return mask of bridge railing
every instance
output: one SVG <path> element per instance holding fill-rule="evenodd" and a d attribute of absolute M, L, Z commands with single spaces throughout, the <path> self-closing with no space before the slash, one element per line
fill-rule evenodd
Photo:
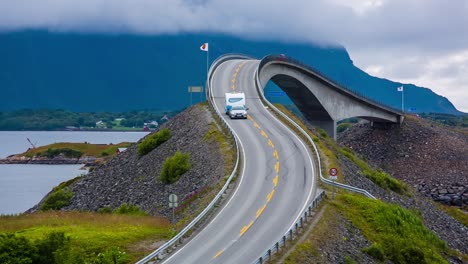
<path fill-rule="evenodd" d="M 358 98 L 370 104 L 378 106 L 396 114 L 403 115 L 402 109 L 398 109 L 383 102 L 369 97 L 360 92 L 334 80 L 326 75 L 326 74 L 315 68 L 300 61 L 293 58 L 288 57 L 284 55 L 268 55 L 262 59 L 260 63 L 259 68 L 260 69 L 267 64 L 271 62 L 284 62 L 292 66 L 296 65 L 304 69 L 313 73 L 317 76 L 341 90 L 345 91 L 349 94 L 353 95 Z"/>
<path fill-rule="evenodd" d="M 211 92 L 211 78 L 214 71 L 222 62 L 232 59 L 250 59 L 251 57 L 239 54 L 229 54 L 220 57 L 213 62 L 208 73 L 206 88 L 206 97 L 212 108 L 219 117 L 224 127 L 227 128 L 230 134 L 234 139 L 237 154 L 236 155 L 236 162 L 233 171 L 222 188 L 210 203 L 198 216 L 175 236 L 160 247 L 136 263 L 139 264 L 146 263 L 154 259 L 159 259 L 161 255 L 165 254 L 168 249 L 180 243 L 182 238 L 200 222 L 214 207 L 220 199 L 237 173 L 240 161 L 240 154 L 241 150 L 239 144 L 237 135 L 227 122 L 222 118 L 222 114 L 215 106 Z"/>
<path fill-rule="evenodd" d="M 300 132 L 314 148 L 315 156 L 317 160 L 318 167 L 318 172 L 320 176 L 320 180 L 325 183 L 354 192 L 360 193 L 372 199 L 376 199 L 373 195 L 366 190 L 344 184 L 329 180 L 323 176 L 320 155 L 317 147 L 315 143 L 306 131 L 294 121 L 268 101 L 264 95 L 263 88 L 263 84 L 260 83 L 259 75 L 260 65 L 258 66 L 256 74 L 256 87 L 262 101 L 266 103 L 268 107 L 284 118 Z M 256 260 L 255 264 L 263 263 L 266 261 L 271 260 L 273 255 L 277 253 L 286 245 L 287 241 L 291 241 L 304 225 L 307 222 L 308 218 L 312 216 L 313 211 L 318 205 L 325 195 L 323 190 L 309 205 L 301 215 L 298 221 L 276 242 L 269 248 Z"/>

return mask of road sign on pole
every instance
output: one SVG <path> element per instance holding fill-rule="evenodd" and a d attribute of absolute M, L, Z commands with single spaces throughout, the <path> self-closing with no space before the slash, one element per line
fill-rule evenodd
<path fill-rule="evenodd" d="M 329 172 L 330 176 L 330 178 L 333 182 L 333 184 L 336 179 L 337 181 L 337 178 L 338 170 L 335 168 L 330 168 Z M 334 199 L 334 185 L 332 185 L 332 199 Z"/>
<path fill-rule="evenodd" d="M 170 194 L 169 197 L 169 207 L 172 208 L 172 223 L 175 224 L 175 209 L 178 205 L 178 199 L 177 195 L 173 194 Z"/>
<path fill-rule="evenodd" d="M 331 181 L 332 180 L 336 180 L 337 178 L 338 170 L 335 168 L 331 168 L 329 171 Z"/>
<path fill-rule="evenodd" d="M 190 86 L 188 87 L 188 91 L 190 94 L 190 105 L 192 105 L 192 94 L 195 93 L 200 93 L 200 103 L 202 99 L 201 95 L 202 97 L 203 90 L 203 86 Z"/>

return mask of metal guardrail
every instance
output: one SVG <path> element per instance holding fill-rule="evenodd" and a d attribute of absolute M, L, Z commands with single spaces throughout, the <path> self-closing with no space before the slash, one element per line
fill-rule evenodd
<path fill-rule="evenodd" d="M 215 106 L 213 99 L 210 95 L 211 93 L 211 79 L 213 71 L 223 62 L 227 60 L 236 59 L 250 59 L 252 58 L 245 55 L 235 54 L 231 54 L 229 55 L 225 55 L 220 57 L 213 62 L 208 73 L 207 80 L 207 86 L 206 91 L 207 95 L 207 99 L 210 103 L 210 105 L 220 118 L 222 125 L 226 127 L 234 139 L 236 148 L 237 155 L 236 160 L 235 166 L 231 174 L 222 188 L 215 197 L 205 209 L 190 223 L 175 236 L 160 247 L 139 261 L 138 260 L 137 264 L 141 264 L 146 263 L 150 261 L 155 258 L 157 258 L 169 248 L 179 243 L 181 238 L 189 231 L 202 219 L 203 219 L 219 200 L 224 193 L 227 189 L 231 181 L 234 177 L 236 175 L 239 164 L 240 158 L 240 153 L 239 140 L 237 134 L 233 130 L 228 123 L 226 123 L 222 117 L 222 115 Z"/>
<path fill-rule="evenodd" d="M 303 228 L 309 219 L 308 218 L 313 216 L 313 210 L 317 208 L 319 204 L 325 196 L 325 192 L 323 190 L 312 202 L 308 207 L 303 213 L 299 219 L 293 226 L 293 227 L 286 232 L 281 238 L 260 257 L 257 260 L 254 264 L 261 264 L 269 260 L 271 260 L 273 255 L 279 252 L 281 248 L 285 247 L 287 245 L 287 241 L 292 241 L 295 235 L 297 235 L 300 229 Z"/>
<path fill-rule="evenodd" d="M 320 180 L 325 183 L 354 192 L 360 193 L 370 198 L 375 199 L 375 197 L 366 190 L 343 184 L 332 181 L 323 177 L 321 163 L 320 155 L 316 146 L 316 145 L 310 136 L 296 123 L 267 100 L 263 91 L 263 86 L 260 82 L 259 73 L 261 69 L 262 63 L 260 63 L 256 73 L 256 88 L 262 100 L 267 104 L 269 108 L 273 110 L 284 118 L 306 137 L 313 147 L 315 152 L 319 169 Z M 315 197 L 313 201 L 303 213 L 296 223 L 276 242 L 261 256 L 253 264 L 261 264 L 272 259 L 273 255 L 279 252 L 281 248 L 286 246 L 287 241 L 291 241 L 308 220 L 308 217 L 312 217 L 312 212 L 318 205 L 325 195 L 323 190 L 319 195 Z"/>
<path fill-rule="evenodd" d="M 296 123 L 285 114 L 268 101 L 264 95 L 263 86 L 260 82 L 259 75 L 260 75 L 261 67 L 259 67 L 266 64 L 260 63 L 256 75 L 256 86 L 259 94 L 264 102 L 272 109 L 278 114 L 284 118 L 306 137 L 309 142 L 313 147 L 315 152 L 319 167 L 319 175 L 322 182 L 341 188 L 351 191 L 355 192 L 360 193 L 370 198 L 377 199 L 366 190 L 344 184 L 332 181 L 324 177 L 323 178 L 321 163 L 320 155 L 317 147 L 315 143 L 309 135 Z M 271 60 L 271 56 L 266 57 L 270 62 Z"/>

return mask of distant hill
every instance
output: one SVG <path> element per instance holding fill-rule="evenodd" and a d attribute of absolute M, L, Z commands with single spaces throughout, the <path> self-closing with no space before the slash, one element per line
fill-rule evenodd
<path fill-rule="evenodd" d="M 43 31 L 22 31 L 24 32 L 0 33 L 0 87 L 3 99 L 0 105 L 0 111 L 7 111 L 25 108 L 57 108 L 75 111 L 123 111 L 145 109 L 178 110 L 187 107 L 190 103 L 190 97 L 187 91 L 187 86 L 204 85 L 206 74 L 206 54 L 198 49 L 204 41 L 210 43 L 210 61 L 225 53 L 243 53 L 259 58 L 269 54 L 285 54 L 316 68 L 338 82 L 362 93 L 367 96 L 400 109 L 401 94 L 395 89 L 402 84 L 383 79 L 373 77 L 353 65 L 348 53 L 343 47 L 324 47 L 311 45 L 253 41 L 221 35 L 165 35 L 159 36 L 109 35 L 66 33 L 51 33 Z M 434 112 L 452 114 L 461 114 L 447 98 L 437 95 L 429 89 L 405 84 L 405 105 L 417 112 Z M 199 95 L 193 95 L 193 103 L 200 101 Z"/>

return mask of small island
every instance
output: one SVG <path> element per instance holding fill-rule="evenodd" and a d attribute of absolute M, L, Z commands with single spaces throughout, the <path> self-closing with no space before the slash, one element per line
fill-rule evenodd
<path fill-rule="evenodd" d="M 93 144 L 86 142 L 82 143 L 55 143 L 39 147 L 29 149 L 23 153 L 11 155 L 4 159 L 0 159 L 0 164 L 47 164 L 51 165 L 72 164 L 82 164 L 86 166 L 93 166 L 104 162 L 109 158 L 121 152 L 126 151 L 124 150 L 132 144 L 129 142 L 124 142 L 116 144 Z"/>

